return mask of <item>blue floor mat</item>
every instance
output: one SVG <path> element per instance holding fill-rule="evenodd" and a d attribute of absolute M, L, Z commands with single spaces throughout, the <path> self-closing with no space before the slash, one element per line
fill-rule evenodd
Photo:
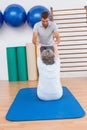
<path fill-rule="evenodd" d="M 12 121 L 24 121 L 41 120 L 46 120 L 61 119 L 65 119 L 80 118 L 84 116 L 85 114 L 85 112 L 79 103 L 76 99 L 71 93 L 68 89 L 67 87 L 63 87 L 63 96 L 60 100 L 50 101 L 45 101 L 39 100 L 36 93 L 37 89 L 36 87 L 34 88 L 24 88 L 20 89 L 13 102 L 6 115 L 6 119 Z"/>

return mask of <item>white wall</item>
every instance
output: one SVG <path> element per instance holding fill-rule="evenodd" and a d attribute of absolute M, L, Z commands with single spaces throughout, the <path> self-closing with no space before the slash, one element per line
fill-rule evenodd
<path fill-rule="evenodd" d="M 17 28 L 13 28 L 8 26 L 4 23 L 2 27 L 1 29 L 0 27 L 0 80 L 8 80 L 7 66 L 6 53 L 6 47 L 11 46 L 22 46 L 26 44 L 27 43 L 31 43 L 32 35 L 32 31 L 31 27 L 28 26 L 27 22 L 21 27 Z M 32 2 L 29 0 L 0 0 L 0 9 L 2 12 L 3 13 L 6 7 L 11 4 L 19 4 L 23 6 L 27 13 L 29 9 L 36 5 L 42 5 L 48 8 L 49 10 L 51 6 L 52 7 L 55 9 L 61 9 L 70 8 L 74 8 L 85 7 L 83 6 L 87 5 L 87 0 L 72 0 L 74 1 L 68 0 L 32 0 Z"/>

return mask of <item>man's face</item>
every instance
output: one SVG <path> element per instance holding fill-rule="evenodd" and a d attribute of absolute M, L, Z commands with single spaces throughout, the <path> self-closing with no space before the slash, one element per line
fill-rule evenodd
<path fill-rule="evenodd" d="M 48 26 L 49 22 L 49 18 L 45 18 L 47 19 L 42 18 L 41 21 L 42 21 L 42 25 L 46 28 Z"/>

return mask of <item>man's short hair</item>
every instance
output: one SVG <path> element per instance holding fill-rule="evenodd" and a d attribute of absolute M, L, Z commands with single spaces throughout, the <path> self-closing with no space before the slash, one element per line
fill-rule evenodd
<path fill-rule="evenodd" d="M 54 62 L 54 56 L 55 58 L 54 53 L 51 49 L 45 49 L 47 50 L 43 50 L 41 54 L 41 58 L 44 64 L 45 62 L 46 65 L 50 65 L 54 64 L 55 60 Z"/>
<path fill-rule="evenodd" d="M 46 19 L 49 17 L 49 12 L 45 11 L 43 13 L 42 11 L 41 18 Z"/>

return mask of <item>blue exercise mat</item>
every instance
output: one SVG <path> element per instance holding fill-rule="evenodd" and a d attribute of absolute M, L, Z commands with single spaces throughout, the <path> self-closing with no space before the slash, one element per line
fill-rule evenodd
<path fill-rule="evenodd" d="M 71 93 L 68 89 L 69 88 L 63 87 L 63 96 L 60 100 L 48 101 L 43 101 L 39 99 L 38 99 L 36 91 L 37 91 L 37 88 L 24 88 L 20 89 L 17 95 L 7 113 L 6 118 L 7 120 L 14 121 L 24 121 L 41 120 L 46 120 L 61 119 L 78 118 L 83 117 L 85 114 L 85 112 L 79 103 Z"/>

